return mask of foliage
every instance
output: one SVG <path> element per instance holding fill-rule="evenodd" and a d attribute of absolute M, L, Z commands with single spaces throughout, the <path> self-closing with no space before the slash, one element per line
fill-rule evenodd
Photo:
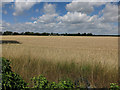
<path fill-rule="evenodd" d="M 31 79 L 34 83 L 34 88 L 45 88 L 48 84 L 48 82 L 46 78 L 42 75 L 41 75 L 37 77 L 34 77 Z"/>
<path fill-rule="evenodd" d="M 116 83 L 110 83 L 110 89 L 114 90 L 112 89 L 117 90 L 115 89 L 120 89 L 120 86 Z"/>
<path fill-rule="evenodd" d="M 69 80 L 66 81 L 62 80 L 57 84 L 58 89 L 59 88 L 74 88 L 74 87 L 73 83 Z"/>
<path fill-rule="evenodd" d="M 46 88 L 58 88 L 57 83 L 55 82 L 51 82 L 50 84 L 49 82 Z"/>
<path fill-rule="evenodd" d="M 60 80 L 58 83 L 54 82 L 48 82 L 48 80 L 42 75 L 41 75 L 37 77 L 33 77 L 32 80 L 34 84 L 34 87 L 32 88 L 74 88 L 74 87 L 73 83 L 69 80 L 65 81 L 64 80 Z"/>
<path fill-rule="evenodd" d="M 20 89 L 27 88 L 27 83 L 25 83 L 23 79 L 17 74 L 11 70 L 10 64 L 9 60 L 7 60 L 4 58 L 0 59 L 2 60 L 2 88 L 5 89 L 11 88 L 16 89 Z"/>

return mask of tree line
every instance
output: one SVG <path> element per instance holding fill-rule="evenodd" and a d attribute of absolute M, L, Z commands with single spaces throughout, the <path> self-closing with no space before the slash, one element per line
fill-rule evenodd
<path fill-rule="evenodd" d="M 50 33 L 46 33 L 46 32 L 41 33 L 35 32 L 37 33 L 33 32 L 23 32 L 19 33 L 19 32 L 5 31 L 6 32 L 1 32 L 1 35 L 32 35 L 45 36 L 93 36 L 93 34 L 91 33 L 61 33 L 63 34 L 56 33 L 52 33 L 54 32 Z"/>

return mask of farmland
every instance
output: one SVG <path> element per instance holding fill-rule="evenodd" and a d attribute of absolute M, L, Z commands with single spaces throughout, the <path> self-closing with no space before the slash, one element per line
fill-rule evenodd
<path fill-rule="evenodd" d="M 3 41 L 4 40 L 14 40 L 20 42 L 20 44 L 3 44 L 2 47 L 2 56 L 10 60 L 12 69 L 14 71 L 18 74 L 21 75 L 24 80 L 29 83 L 31 78 L 38 75 L 43 74 L 49 81 L 53 81 L 58 82 L 58 80 L 63 79 L 69 78 L 74 81 L 78 78 L 82 77 L 87 79 L 92 87 L 109 87 L 109 84 L 113 82 L 117 82 L 118 78 L 118 37 L 98 37 L 70 36 L 2 36 Z"/>

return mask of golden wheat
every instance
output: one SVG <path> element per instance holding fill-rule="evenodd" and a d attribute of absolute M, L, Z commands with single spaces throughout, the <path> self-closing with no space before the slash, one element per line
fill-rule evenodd
<path fill-rule="evenodd" d="M 34 76 L 36 76 L 40 74 L 44 74 L 47 78 L 48 80 L 53 81 L 58 81 L 58 79 L 68 77 L 74 80 L 79 77 L 81 76 L 83 77 L 87 77 L 92 87 L 108 87 L 110 82 L 117 82 L 118 76 L 117 78 L 118 71 L 117 73 L 118 67 L 118 37 L 90 37 L 70 36 L 3 36 L 2 39 L 5 40 L 16 40 L 22 43 L 23 44 L 3 44 L 2 47 L 2 56 L 12 61 L 11 65 L 13 70 L 19 74 L 28 82 L 30 82 L 30 78 Z"/>

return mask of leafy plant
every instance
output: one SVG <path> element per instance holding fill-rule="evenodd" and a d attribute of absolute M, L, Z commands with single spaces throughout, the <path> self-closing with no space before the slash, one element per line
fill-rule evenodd
<path fill-rule="evenodd" d="M 41 76 L 34 77 L 30 80 L 32 80 L 34 84 L 34 88 L 43 88 L 47 87 L 48 83 L 48 81 L 43 75 L 39 75 Z"/>
<path fill-rule="evenodd" d="M 28 88 L 27 85 L 29 84 L 25 83 L 25 82 L 20 76 L 11 70 L 10 64 L 9 60 L 7 60 L 4 58 L 0 59 L 1 61 L 2 59 L 2 89 L 8 89 L 12 88 L 15 89 L 19 89 Z"/>
<path fill-rule="evenodd" d="M 58 89 L 59 88 L 74 88 L 74 87 L 73 83 L 69 80 L 66 81 L 62 80 L 57 84 Z"/>
<path fill-rule="evenodd" d="M 42 75 L 41 75 L 37 77 L 33 77 L 32 79 L 34 86 L 33 84 L 34 87 L 32 88 L 73 88 L 74 87 L 73 83 L 69 80 L 66 81 L 62 80 L 58 82 L 58 84 L 55 82 L 48 82 L 48 80 Z"/>
<path fill-rule="evenodd" d="M 57 84 L 55 83 L 57 82 L 50 82 L 52 83 L 47 83 L 49 84 L 45 87 L 48 88 L 58 88 Z"/>
<path fill-rule="evenodd" d="M 110 83 L 110 89 L 114 90 L 112 89 L 117 90 L 115 89 L 120 89 L 120 86 L 116 83 Z"/>

